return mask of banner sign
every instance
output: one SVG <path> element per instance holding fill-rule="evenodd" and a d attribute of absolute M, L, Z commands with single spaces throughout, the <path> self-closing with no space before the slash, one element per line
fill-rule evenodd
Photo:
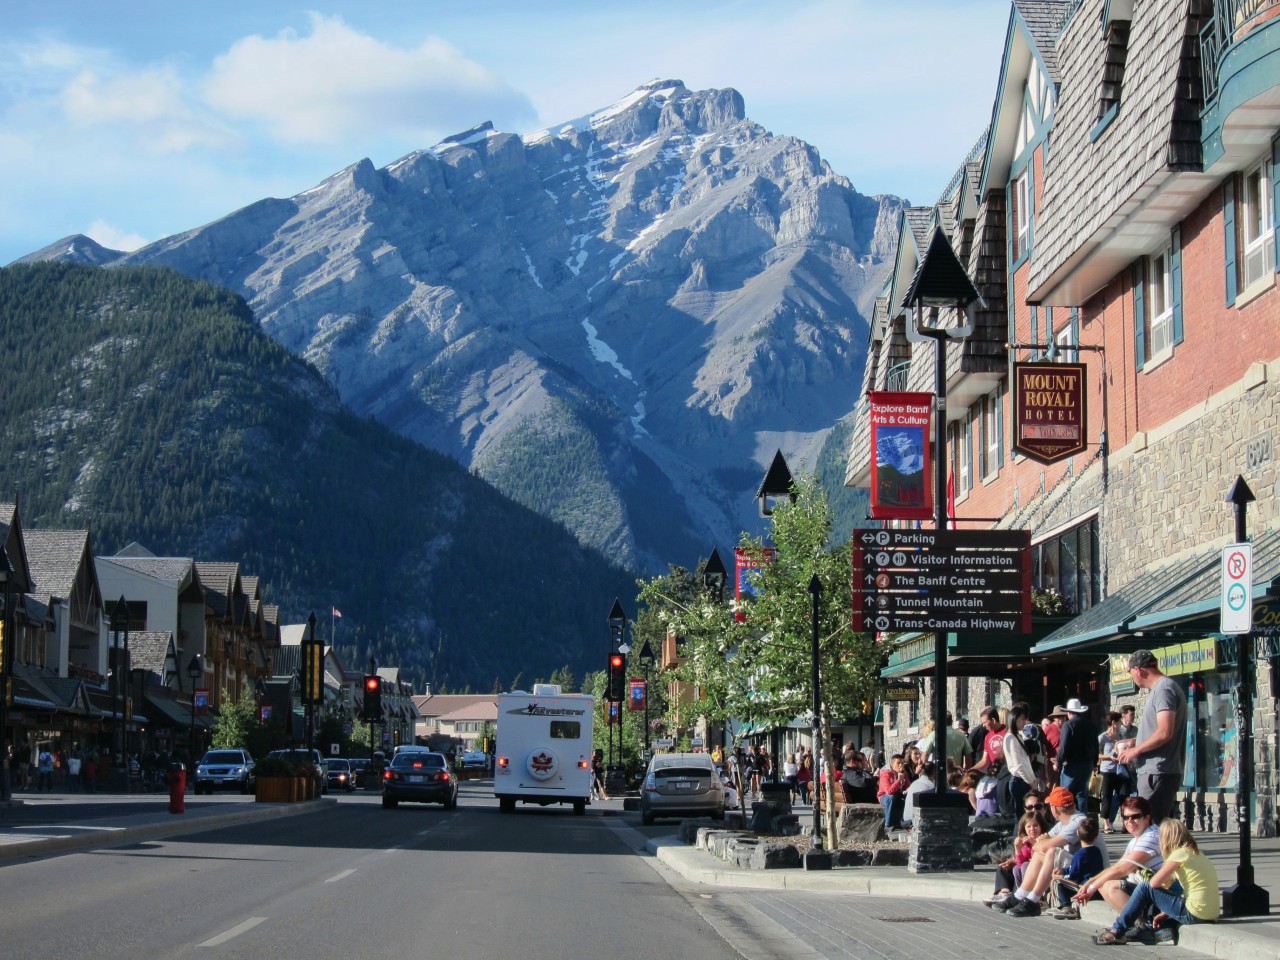
<path fill-rule="evenodd" d="M 619 709 L 620 705 L 617 701 L 608 701 L 605 703 L 606 709 L 606 725 L 619 724 L 621 721 Z"/>
<path fill-rule="evenodd" d="M 759 551 L 750 551 L 735 547 L 735 599 L 740 605 L 744 598 L 754 597 L 759 591 L 757 586 L 753 582 L 753 574 L 773 561 L 775 554 L 775 548 L 764 548 Z M 735 619 L 739 622 L 745 622 L 747 616 L 739 609 L 735 614 Z"/>
<path fill-rule="evenodd" d="M 931 492 L 931 459 L 930 432 L 934 399 L 933 394 L 872 391 L 868 395 L 872 453 L 870 511 L 872 519 L 934 519 Z"/>
<path fill-rule="evenodd" d="M 194 710 L 196 714 L 200 716 L 205 715 L 209 712 L 209 702 L 210 690 L 198 688 L 194 690 L 193 699 Z"/>
<path fill-rule="evenodd" d="M 1052 464 L 1085 450 L 1087 443 L 1087 369 L 1084 364 L 1049 362 L 1024 363 L 1015 361 L 1013 395 L 1014 430 L 1013 445 L 1015 452 L 1046 465 Z"/>
<path fill-rule="evenodd" d="M 644 711 L 647 707 L 646 700 L 647 693 L 646 686 L 646 681 L 639 679 L 633 679 L 629 681 L 629 695 L 628 702 L 630 711 Z"/>

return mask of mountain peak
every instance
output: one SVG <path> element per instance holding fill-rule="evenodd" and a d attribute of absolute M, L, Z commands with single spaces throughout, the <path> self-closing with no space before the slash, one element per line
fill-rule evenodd
<path fill-rule="evenodd" d="M 122 251 L 113 250 L 105 247 L 84 234 L 76 234 L 63 238 L 15 261 L 15 263 L 35 263 L 49 261 L 78 263 L 93 266 L 99 266 L 115 261 L 124 255 Z"/>

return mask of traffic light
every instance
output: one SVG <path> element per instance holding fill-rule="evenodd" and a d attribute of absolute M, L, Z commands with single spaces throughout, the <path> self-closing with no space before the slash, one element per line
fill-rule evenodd
<path fill-rule="evenodd" d="M 608 698 L 610 701 L 619 702 L 625 698 L 625 656 L 620 653 L 614 653 L 610 655 L 609 670 Z"/>
<path fill-rule="evenodd" d="M 381 699 L 381 681 L 378 675 L 367 675 L 364 680 L 364 696 L 363 709 L 361 719 L 372 722 L 380 722 L 383 718 Z"/>

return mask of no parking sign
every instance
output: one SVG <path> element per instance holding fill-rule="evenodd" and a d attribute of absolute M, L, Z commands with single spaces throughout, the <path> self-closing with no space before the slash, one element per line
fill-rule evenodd
<path fill-rule="evenodd" d="M 1222 592 L 1220 612 L 1220 632 L 1224 634 L 1246 634 L 1251 632 L 1253 605 L 1252 568 L 1252 545 L 1248 543 L 1227 544 L 1222 553 Z"/>

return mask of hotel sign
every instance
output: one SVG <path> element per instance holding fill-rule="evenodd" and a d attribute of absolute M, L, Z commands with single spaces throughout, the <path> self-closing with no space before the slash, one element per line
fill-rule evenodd
<path fill-rule="evenodd" d="M 1052 464 L 1085 450 L 1087 445 L 1087 430 L 1086 365 L 1075 363 L 1039 362 L 1014 364 L 1013 410 L 1014 414 L 1014 451 L 1043 464 Z"/>

